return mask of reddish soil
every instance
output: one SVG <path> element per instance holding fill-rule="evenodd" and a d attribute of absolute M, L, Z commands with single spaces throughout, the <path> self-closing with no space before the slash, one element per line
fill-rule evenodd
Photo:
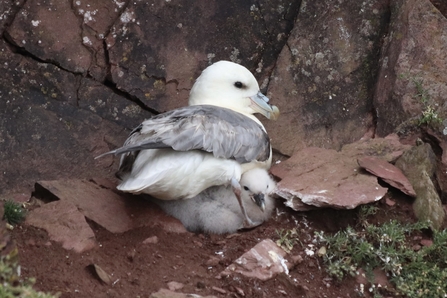
<path fill-rule="evenodd" d="M 350 225 L 354 227 L 357 223 L 357 210 L 348 211 L 323 209 L 307 212 L 293 212 L 284 208 L 269 221 L 256 229 L 228 236 L 208 235 L 186 233 L 182 234 L 168 233 L 161 229 L 151 228 L 141 228 L 121 234 L 113 234 L 92 223 L 100 248 L 80 254 L 64 250 L 60 245 L 49 241 L 45 232 L 25 225 L 15 228 L 13 234 L 19 249 L 22 274 L 26 277 L 37 277 L 36 288 L 43 291 L 60 292 L 62 297 L 146 297 L 162 288 L 167 288 L 167 283 L 173 281 L 185 284 L 179 292 L 222 297 L 358 297 L 358 285 L 354 278 L 349 278 L 340 283 L 328 277 L 321 258 L 304 254 L 304 249 L 312 240 L 315 231 L 335 232 Z M 302 256 L 303 261 L 290 271 L 290 277 L 280 276 L 265 282 L 240 276 L 221 279 L 214 278 L 239 256 L 265 238 L 278 239 L 277 230 L 297 228 L 298 240 L 290 254 Z M 387 194 L 397 203 L 393 206 L 385 205 L 385 199 L 376 203 L 380 210 L 371 221 L 375 223 L 396 219 L 404 221 L 414 221 L 411 205 L 411 199 L 395 191 Z M 104 284 L 95 276 L 90 264 L 98 265 L 112 276 L 113 284 L 109 285 Z M 156 235 L 159 243 L 143 244 L 143 240 Z"/>

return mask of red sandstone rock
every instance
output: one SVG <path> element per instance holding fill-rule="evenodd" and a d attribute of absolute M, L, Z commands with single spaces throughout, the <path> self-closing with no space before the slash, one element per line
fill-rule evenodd
<path fill-rule="evenodd" d="M 51 240 L 61 243 L 62 247 L 68 250 L 73 250 L 79 253 L 89 250 L 97 246 L 94 233 L 86 221 L 85 218 L 75 205 L 67 201 L 56 201 L 44 205 L 41 207 L 33 210 L 28 213 L 25 223 L 32 226 L 46 230 Z"/>
<path fill-rule="evenodd" d="M 398 168 L 384 160 L 376 157 L 369 156 L 365 156 L 358 159 L 358 164 L 369 172 L 378 177 L 382 179 L 387 183 L 392 186 L 400 190 L 406 194 L 412 197 L 416 197 L 416 194 L 411 184 L 399 168 Z"/>
<path fill-rule="evenodd" d="M 286 259 L 286 252 L 269 239 L 265 239 L 259 243 L 250 250 L 242 255 L 241 257 L 236 260 L 218 275 L 222 277 L 238 273 L 250 278 L 256 278 L 262 280 L 266 280 L 270 279 L 276 275 L 283 272 L 287 274 L 289 269 L 293 264 Z"/>

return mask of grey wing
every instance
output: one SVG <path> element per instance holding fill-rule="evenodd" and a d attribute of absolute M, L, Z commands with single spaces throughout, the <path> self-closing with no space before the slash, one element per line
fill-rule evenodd
<path fill-rule="evenodd" d="M 229 109 L 212 106 L 188 106 L 155 116 L 145 121 L 134 130 L 121 148 L 105 153 L 106 154 L 122 154 L 146 149 L 171 148 L 177 151 L 202 150 L 213 153 L 216 157 L 236 160 L 242 163 L 254 161 L 266 161 L 270 155 L 270 141 L 268 136 L 261 126 L 250 118 Z"/>

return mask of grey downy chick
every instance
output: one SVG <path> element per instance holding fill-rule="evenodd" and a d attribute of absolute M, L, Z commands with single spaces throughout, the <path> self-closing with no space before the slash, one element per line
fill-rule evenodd
<path fill-rule="evenodd" d="M 214 186 L 203 191 L 193 198 L 185 200 L 167 201 L 155 199 L 150 199 L 161 207 L 166 213 L 180 220 L 187 229 L 192 232 L 202 232 L 220 234 L 229 233 L 233 233 L 240 229 L 244 228 L 243 222 L 244 218 L 240 207 L 237 200 L 233 199 L 235 195 L 231 186 Z M 252 221 L 259 224 L 265 221 L 270 217 L 275 206 L 274 200 L 271 196 L 276 185 L 266 170 L 257 168 L 244 173 L 241 178 L 240 183 L 242 188 L 241 197 L 246 209 L 247 214 Z"/>

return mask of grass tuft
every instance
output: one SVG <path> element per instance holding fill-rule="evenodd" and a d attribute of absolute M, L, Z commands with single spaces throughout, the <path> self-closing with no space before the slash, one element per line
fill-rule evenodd
<path fill-rule="evenodd" d="M 316 232 L 315 237 L 317 244 L 326 246 L 326 254 L 322 257 L 326 266 L 327 273 L 340 281 L 347 276 L 354 276 L 359 268 L 363 268 L 367 272 L 371 272 L 376 268 L 381 268 L 390 276 L 390 280 L 398 294 L 411 298 L 416 297 L 436 298 L 441 297 L 447 297 L 447 230 L 433 232 L 433 245 L 425 246 L 418 250 L 414 250 L 408 240 L 413 236 L 418 234 L 429 227 L 428 223 L 403 224 L 395 220 L 390 221 L 380 225 L 375 225 L 367 223 L 367 217 L 375 212 L 367 206 L 364 210 L 360 209 L 359 218 L 361 225 L 357 230 L 349 227 L 332 235 L 326 235 L 322 232 Z M 376 297 L 381 297 L 380 293 L 382 289 L 374 286 L 370 289 Z"/>
<path fill-rule="evenodd" d="M 6 220 L 9 224 L 14 225 L 18 224 L 24 220 L 26 216 L 26 211 L 20 204 L 15 202 L 11 200 L 6 200 L 4 203 L 4 212 L 3 219 Z"/>

